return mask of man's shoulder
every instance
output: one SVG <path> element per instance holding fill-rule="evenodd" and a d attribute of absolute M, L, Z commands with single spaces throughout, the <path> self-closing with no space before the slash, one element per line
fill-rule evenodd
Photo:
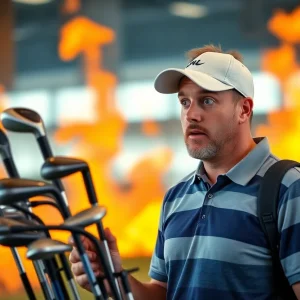
<path fill-rule="evenodd" d="M 284 176 L 282 182 L 282 184 L 288 188 L 295 186 L 300 187 L 300 167 L 294 167 L 290 169 L 289 169 Z"/>
<path fill-rule="evenodd" d="M 293 167 L 287 171 L 283 178 L 282 183 L 283 184 L 287 187 L 294 183 L 296 181 L 300 179 L 300 167 Z M 265 161 L 257 174 L 258 175 L 263 178 L 265 174 L 270 167 L 276 163 L 277 162 L 282 160 L 271 154 Z M 300 160 L 299 163 L 300 165 Z"/>

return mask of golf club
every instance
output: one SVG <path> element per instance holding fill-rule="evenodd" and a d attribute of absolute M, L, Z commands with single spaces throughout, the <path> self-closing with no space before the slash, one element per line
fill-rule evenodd
<path fill-rule="evenodd" d="M 46 159 L 52 156 L 52 152 L 50 146 L 46 133 L 45 127 L 42 118 L 35 111 L 24 108 L 11 108 L 4 111 L 1 115 L 2 123 L 5 128 L 12 131 L 19 132 L 25 132 L 34 134 L 36 138 L 41 151 L 43 155 L 44 159 Z M 102 234 L 99 235 L 102 237 L 106 251 L 106 255 L 109 262 L 109 266 L 112 272 L 114 272 L 114 268 L 108 247 L 105 237 L 103 228 L 101 223 L 102 230 Z M 53 180 L 53 182 L 58 188 L 61 192 L 65 204 L 68 208 L 68 204 L 63 186 L 60 180 Z M 115 287 L 119 296 L 121 296 L 120 291 L 117 280 L 115 282 Z M 86 189 L 92 193 L 94 189 Z M 88 186 L 90 182 L 86 182 L 86 186 Z M 98 231 L 101 232 L 101 228 L 98 227 Z M 91 196 L 90 199 L 97 199 Z"/>
<path fill-rule="evenodd" d="M 42 232 L 25 231 L 27 232 L 5 235 L 0 235 L 0 245 L 10 247 L 27 247 L 31 243 L 35 241 L 45 237 L 45 234 Z M 55 270 L 49 262 L 45 261 L 45 264 L 47 268 L 48 274 L 52 285 L 53 291 L 46 285 L 47 279 L 43 277 L 41 284 L 43 287 L 43 292 L 46 299 L 51 299 L 56 300 L 63 299 L 58 286 L 57 276 L 56 278 Z M 20 220 L 16 220 L 0 217 L 0 226 L 23 226 L 23 227 L 28 225 L 30 221 L 24 222 Z M 37 226 L 32 221 L 31 226 Z"/>
<path fill-rule="evenodd" d="M 84 228 L 93 224 L 96 224 L 102 220 L 106 213 L 106 209 L 102 206 L 94 206 L 92 207 L 87 209 L 83 211 L 82 211 L 75 215 L 66 219 L 62 225 L 73 226 L 77 227 Z M 120 277 L 126 296 L 128 300 L 132 300 L 134 299 L 131 291 L 129 283 L 127 277 L 127 273 L 126 271 L 122 271 L 114 278 Z"/>
<path fill-rule="evenodd" d="M 25 108 L 18 107 L 20 108 L 9 108 L 5 110 L 1 113 L 1 120 L 4 127 L 8 130 L 15 132 L 23 132 L 30 133 L 34 134 L 44 159 L 52 155 L 52 153 L 48 139 L 46 134 L 46 130 L 42 119 L 38 113 L 32 110 Z M 66 276 L 71 287 L 72 294 L 76 300 L 81 300 L 71 271 L 68 263 L 64 255 L 59 255 L 61 262 L 65 266 L 65 270 Z M 66 198 L 65 192 L 61 181 L 54 181 L 53 184 L 57 186 L 62 195 L 64 202 L 64 206 L 68 207 L 68 202 Z"/>
<path fill-rule="evenodd" d="M 78 227 L 65 225 L 58 225 L 36 226 L 19 226 L 21 225 L 14 226 L 10 226 L 5 224 L 6 220 L 2 220 L 6 218 L 0 217 L 0 224 L 4 224 L 0 226 L 0 235 L 5 234 L 13 234 L 20 233 L 28 231 L 36 231 L 55 230 L 68 231 L 72 233 L 72 234 L 76 233 L 77 234 L 83 235 L 86 237 L 94 244 L 97 255 L 101 264 L 104 257 L 100 244 L 97 238 L 90 233 Z M 127 270 L 128 274 L 130 272 L 136 271 L 136 269 L 131 269 L 133 270 Z M 118 274 L 114 274 L 114 276 L 118 276 Z"/>
<path fill-rule="evenodd" d="M 18 178 L 18 173 L 15 165 L 13 160 L 9 142 L 7 137 L 5 133 L 0 128 L 0 153 L 5 169 L 9 176 L 17 176 Z M 17 249 L 13 247 L 10 248 L 15 262 L 17 266 L 20 277 L 24 288 L 27 294 L 29 299 L 34 300 L 36 299 L 31 285 Z M 41 267 L 40 263 L 36 262 L 34 266 L 37 272 L 39 281 L 42 282 L 44 276 L 41 276 L 41 270 L 36 269 Z M 14 214 L 14 211 L 8 210 L 4 207 L 0 209 L 0 216 L 5 216 L 8 212 L 10 215 Z M 26 205 L 23 207 L 26 208 Z"/>
<path fill-rule="evenodd" d="M 41 175 L 44 179 L 49 180 L 58 180 L 58 178 L 62 178 L 75 173 L 80 172 L 82 175 L 90 204 L 96 207 L 98 206 L 98 202 L 96 192 L 94 187 L 92 178 L 89 166 L 85 161 L 79 159 L 67 157 L 57 156 L 47 158 L 41 168 Z M 108 260 L 111 271 L 114 274 L 115 270 L 109 248 L 102 222 L 101 221 L 96 223 L 97 228 L 99 236 L 104 245 L 105 253 Z M 119 295 L 121 295 L 119 284 L 117 278 L 115 278 L 115 283 L 118 290 Z"/>
<path fill-rule="evenodd" d="M 7 205 L 11 202 L 15 201 L 15 202 L 19 201 L 24 198 L 28 198 L 40 195 L 50 194 L 55 198 L 62 209 L 62 213 L 65 219 L 71 216 L 68 207 L 63 205 L 64 201 L 58 189 L 54 186 L 42 181 L 37 181 L 25 179 L 19 179 L 15 178 L 13 179 L 4 179 L 0 180 L 0 205 Z M 96 299 L 101 299 L 101 291 L 98 284 L 95 276 L 92 269 L 88 258 L 79 236 L 75 234 L 73 234 L 74 241 L 78 250 L 90 283 L 92 289 Z M 120 299 L 119 295 L 116 292 L 116 288 L 113 276 L 105 259 L 102 263 L 106 276 L 110 285 L 112 293 L 115 299 Z"/>
<path fill-rule="evenodd" d="M 44 159 L 53 156 L 52 153 L 49 141 L 46 134 L 46 130 L 42 119 L 38 113 L 32 110 L 25 108 L 18 107 L 20 108 L 9 108 L 5 110 L 1 113 L 1 120 L 4 127 L 5 128 L 10 131 L 17 132 L 30 133 L 34 134 Z M 63 194 L 64 191 L 63 184 L 59 180 L 54 182 L 54 183 Z M 64 195 L 65 205 L 68 206 L 68 203 Z"/>
<path fill-rule="evenodd" d="M 48 259 L 58 254 L 72 251 L 72 246 L 49 238 L 44 238 L 37 240 L 29 244 L 27 248 L 26 257 L 31 260 L 46 259 Z"/>
<path fill-rule="evenodd" d="M 12 156 L 9 141 L 5 133 L 0 129 L 0 152 L 6 170 L 9 176 L 14 178 L 18 178 L 20 177 Z M 66 257 L 64 255 L 60 255 L 59 257 L 64 268 L 66 275 L 68 281 L 71 287 L 71 290 L 74 296 L 75 300 L 79 300 L 80 298 Z M 14 257 L 24 286 L 26 291 L 28 290 L 28 295 L 32 295 L 32 289 L 28 285 L 29 282 L 25 272 L 25 277 L 24 274 L 25 270 L 16 249 L 11 248 Z M 65 300 L 70 299 L 67 291 L 64 285 L 63 279 L 60 273 L 58 273 L 58 279 L 62 288 L 62 292 L 64 295 Z M 28 199 L 27 201 L 23 201 L 19 204 L 27 210 L 30 210 L 29 203 Z M 3 215 L 7 215 L 7 213 L 15 213 L 6 207 L 2 207 Z M 59 271 L 59 267 L 55 258 L 53 258 L 52 263 L 55 269 Z M 39 262 L 34 264 L 35 268 L 43 266 L 43 262 Z M 44 274 L 43 268 L 36 274 Z"/>

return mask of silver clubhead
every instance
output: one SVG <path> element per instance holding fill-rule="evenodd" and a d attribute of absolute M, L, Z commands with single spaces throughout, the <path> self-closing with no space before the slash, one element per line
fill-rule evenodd
<path fill-rule="evenodd" d="M 25 108 L 10 108 L 5 110 L 1 114 L 1 120 L 3 125 L 7 130 L 17 132 L 21 132 L 34 133 L 37 138 L 46 135 L 46 131 L 42 119 L 38 113 L 32 110 Z"/>
<path fill-rule="evenodd" d="M 31 260 L 45 259 L 49 259 L 53 257 L 54 255 L 72 251 L 72 246 L 59 241 L 53 240 L 49 238 L 45 238 L 32 242 L 29 246 L 28 244 L 28 249 L 26 253 L 26 257 Z"/>
<path fill-rule="evenodd" d="M 63 224 L 62 225 L 74 226 L 83 227 L 83 228 L 96 223 L 102 219 L 106 214 L 106 208 L 102 206 L 94 206 L 92 207 L 82 211 L 71 217 L 67 218 Z"/>

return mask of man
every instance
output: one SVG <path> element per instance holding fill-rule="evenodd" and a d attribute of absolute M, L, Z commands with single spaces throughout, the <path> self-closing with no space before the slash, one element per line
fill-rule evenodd
<path fill-rule="evenodd" d="M 153 279 L 148 283 L 142 283 L 130 276 L 131 287 L 136 300 L 183 299 L 275 299 L 272 281 L 272 269 L 270 252 L 263 232 L 258 221 L 256 202 L 259 185 L 267 169 L 278 160 L 270 152 L 267 138 L 252 138 L 250 130 L 253 106 L 254 89 L 252 76 L 249 70 L 241 63 L 239 54 L 235 52 L 223 53 L 220 48 L 210 45 L 202 48 L 191 50 L 188 54 L 190 61 L 185 69 L 168 69 L 160 73 L 155 80 L 155 89 L 162 93 L 177 93 L 181 109 L 181 121 L 185 141 L 189 155 L 201 161 L 197 170 L 187 176 L 167 192 L 163 201 L 156 247 L 152 258 L 149 275 Z M 281 234 L 280 257 L 285 273 L 299 300 L 300 298 L 300 228 L 300 214 L 295 213 L 300 210 L 300 174 L 298 169 L 291 169 L 282 180 L 278 219 L 278 229 Z M 72 270 L 78 283 L 84 288 L 89 289 L 88 282 L 75 248 L 70 255 Z M 117 272 L 122 269 L 116 239 L 107 228 L 106 233 Z M 96 260 L 96 256 L 90 243 L 84 240 L 96 274 L 101 274 L 101 270 Z"/>

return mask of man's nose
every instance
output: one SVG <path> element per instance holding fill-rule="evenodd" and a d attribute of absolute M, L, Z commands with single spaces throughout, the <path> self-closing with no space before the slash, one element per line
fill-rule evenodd
<path fill-rule="evenodd" d="M 202 119 L 202 113 L 200 108 L 195 105 L 191 105 L 187 111 L 186 114 L 186 120 L 189 122 L 200 122 Z"/>

